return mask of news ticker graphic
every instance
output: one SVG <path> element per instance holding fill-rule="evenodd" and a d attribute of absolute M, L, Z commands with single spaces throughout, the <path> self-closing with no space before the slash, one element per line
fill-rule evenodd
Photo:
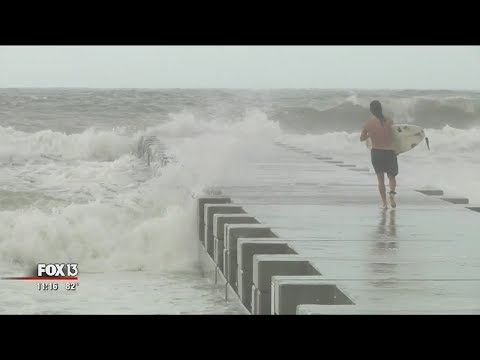
<path fill-rule="evenodd" d="M 67 290 L 76 290 L 79 285 L 78 281 L 78 264 L 74 263 L 38 263 L 36 267 L 36 273 L 29 276 L 15 276 L 1 277 L 2 280 L 11 280 L 34 281 L 38 281 L 37 286 L 38 290 L 57 290 L 62 287 L 55 281 L 66 281 L 63 287 Z"/>

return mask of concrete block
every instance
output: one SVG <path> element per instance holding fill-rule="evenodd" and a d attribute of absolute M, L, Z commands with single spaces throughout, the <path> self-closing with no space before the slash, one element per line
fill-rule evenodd
<path fill-rule="evenodd" d="M 237 276 L 238 282 L 238 294 L 243 304 L 250 310 L 251 298 L 251 289 L 253 282 L 253 256 L 257 254 L 297 254 L 294 250 L 288 246 L 288 242 L 284 241 L 276 241 L 268 238 L 258 239 L 239 238 L 237 246 L 237 262 L 238 272 Z"/>
<path fill-rule="evenodd" d="M 257 302 L 257 292 L 258 290 L 254 287 L 256 286 L 252 286 L 251 289 L 251 296 L 252 300 L 251 305 L 251 314 L 253 315 L 257 315 L 259 306 Z"/>
<path fill-rule="evenodd" d="M 237 263 L 240 269 L 244 271 L 253 271 L 253 255 L 259 255 L 276 254 L 280 255 L 285 254 L 298 254 L 289 246 L 289 242 L 285 240 L 276 240 L 276 238 L 237 238 Z"/>
<path fill-rule="evenodd" d="M 213 232 L 213 223 L 214 215 L 219 214 L 229 215 L 232 214 L 246 214 L 246 212 L 241 205 L 237 204 L 233 204 L 205 204 L 204 207 L 205 208 L 204 213 L 204 224 L 212 227 Z"/>
<path fill-rule="evenodd" d="M 229 266 L 228 261 L 229 263 L 229 253 L 228 249 L 224 249 L 223 252 L 223 264 L 222 271 L 224 274 L 227 281 L 228 283 L 228 272 L 227 270 Z"/>
<path fill-rule="evenodd" d="M 198 236 L 200 242 L 204 243 L 204 225 L 205 227 L 204 218 L 204 208 L 205 204 L 222 204 L 231 203 L 231 198 L 224 196 L 220 196 L 213 195 L 209 196 L 202 196 L 197 199 L 198 209 L 198 220 L 197 218 L 198 226 Z"/>
<path fill-rule="evenodd" d="M 213 259 L 213 219 L 215 214 L 245 214 L 245 210 L 241 206 L 233 204 L 205 204 L 204 217 L 205 232 L 204 239 L 204 243 L 207 251 Z"/>
<path fill-rule="evenodd" d="M 304 257 L 297 255 L 253 255 L 253 269 L 252 280 L 254 285 L 262 292 L 270 292 L 271 282 L 272 277 L 278 275 L 321 275 L 319 271 Z"/>
<path fill-rule="evenodd" d="M 227 224 L 225 227 L 225 246 L 229 251 L 237 253 L 238 238 L 278 238 L 278 236 L 272 231 L 270 227 L 260 224 Z"/>
<path fill-rule="evenodd" d="M 225 245 L 224 239 L 225 235 L 225 228 L 227 224 L 259 224 L 258 220 L 251 216 L 247 214 L 230 214 L 232 215 L 214 214 L 214 236 L 213 257 L 215 261 L 223 272 L 223 252 Z"/>
<path fill-rule="evenodd" d="M 417 189 L 419 190 L 414 190 L 425 195 L 432 196 L 443 196 L 444 194 L 443 190 L 437 189 Z"/>
<path fill-rule="evenodd" d="M 215 214 L 213 220 L 213 236 L 224 241 L 225 227 L 226 224 L 259 224 L 259 221 L 252 216 L 248 214 L 244 213 L 240 213 L 238 214 Z"/>
<path fill-rule="evenodd" d="M 214 260 L 219 268 L 223 271 L 223 261 L 224 245 L 224 241 L 214 237 Z"/>
<path fill-rule="evenodd" d="M 468 198 L 458 197 L 449 197 L 447 198 L 441 198 L 441 200 L 443 200 L 453 204 L 468 204 L 469 202 Z"/>
<path fill-rule="evenodd" d="M 252 286 L 252 309 L 251 313 L 254 315 L 271 315 L 271 293 L 263 293 L 258 290 L 255 286 Z"/>
<path fill-rule="evenodd" d="M 233 225 L 227 224 L 225 228 L 226 235 L 225 240 L 225 249 L 229 251 L 223 255 L 227 255 L 228 259 L 224 259 L 224 264 L 229 265 L 223 268 L 229 282 L 234 289 L 237 290 L 237 244 L 238 238 L 274 238 L 278 236 L 271 231 L 270 227 L 262 225 L 250 224 L 245 224 Z"/>
<path fill-rule="evenodd" d="M 281 315 L 291 315 L 296 314 L 297 306 L 304 304 L 335 305 L 355 305 L 349 297 L 346 292 L 330 281 L 325 281 L 319 276 L 275 276 L 272 278 L 271 293 L 272 314 Z"/>

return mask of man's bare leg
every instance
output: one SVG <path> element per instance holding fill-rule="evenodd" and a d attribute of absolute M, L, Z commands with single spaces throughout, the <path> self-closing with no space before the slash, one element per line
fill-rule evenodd
<path fill-rule="evenodd" d="M 384 174 L 382 173 L 377 173 L 378 185 L 378 187 L 383 204 L 383 208 L 387 208 L 386 191 Z"/>
<path fill-rule="evenodd" d="M 389 197 L 392 208 L 395 208 L 396 206 L 395 198 L 396 190 L 396 180 L 395 176 L 389 176 L 389 186 L 390 190 Z"/>

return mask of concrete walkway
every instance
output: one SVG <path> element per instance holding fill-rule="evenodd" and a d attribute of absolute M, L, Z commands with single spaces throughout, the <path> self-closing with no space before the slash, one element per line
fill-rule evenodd
<path fill-rule="evenodd" d="M 255 218 L 256 225 L 242 224 L 242 220 L 231 222 L 231 216 L 221 223 L 223 209 L 214 209 L 200 221 L 200 233 L 211 217 L 212 256 L 216 279 L 225 283 L 227 293 L 238 295 L 248 311 L 253 314 L 313 314 L 352 313 L 356 314 L 480 313 L 480 214 L 467 208 L 468 199 L 459 198 L 455 199 L 447 198 L 440 192 L 425 192 L 438 195 L 426 195 L 413 189 L 398 186 L 397 209 L 380 210 L 375 175 L 368 169 L 277 143 L 276 158 L 262 159 L 249 165 L 253 179 L 250 183 L 218 188 L 227 201 L 243 210 L 243 218 Z M 207 198 L 201 207 L 209 207 Z"/>

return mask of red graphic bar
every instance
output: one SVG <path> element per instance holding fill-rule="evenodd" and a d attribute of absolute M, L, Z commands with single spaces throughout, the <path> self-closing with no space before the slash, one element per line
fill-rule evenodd
<path fill-rule="evenodd" d="M 30 277 L 3 277 L 0 279 L 5 280 L 20 280 L 41 281 L 67 281 L 78 280 L 77 276 L 72 277 L 62 276 L 57 277 L 37 276 L 32 276 Z"/>

